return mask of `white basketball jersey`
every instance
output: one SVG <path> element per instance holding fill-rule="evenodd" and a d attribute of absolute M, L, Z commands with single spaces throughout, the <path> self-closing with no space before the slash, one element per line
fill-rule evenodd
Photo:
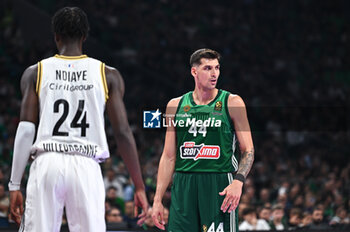
<path fill-rule="evenodd" d="M 93 158 L 97 161 L 101 162 L 109 157 L 109 153 L 104 126 L 104 115 L 105 103 L 108 98 L 108 90 L 105 75 L 105 65 L 100 61 L 90 58 L 85 55 L 79 56 L 68 56 L 56 55 L 38 63 L 38 72 L 36 89 L 39 99 L 40 110 L 39 117 L 40 117 L 36 140 L 32 148 L 32 152 L 38 154 L 45 152 L 54 152 L 70 154 L 77 154 Z"/>

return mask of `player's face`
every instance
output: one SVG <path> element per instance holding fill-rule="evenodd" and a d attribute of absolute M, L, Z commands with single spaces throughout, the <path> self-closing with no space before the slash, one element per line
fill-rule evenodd
<path fill-rule="evenodd" d="M 220 74 L 220 65 L 217 59 L 210 59 L 202 58 L 201 60 L 201 64 L 197 66 L 192 67 L 191 72 L 195 79 L 196 85 L 199 85 L 201 88 L 209 90 L 217 88 L 216 87 L 217 82 Z"/>

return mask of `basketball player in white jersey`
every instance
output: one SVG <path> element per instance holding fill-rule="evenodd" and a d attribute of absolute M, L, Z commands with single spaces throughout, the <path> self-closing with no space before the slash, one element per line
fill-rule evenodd
<path fill-rule="evenodd" d="M 104 212 L 105 191 L 99 163 L 110 157 L 104 128 L 104 113 L 105 107 L 113 128 L 119 151 L 135 184 L 135 194 L 134 198 L 137 212 L 137 207 L 141 207 L 144 211 L 140 215 L 140 223 L 144 222 L 148 206 L 134 139 L 128 123 L 126 112 L 122 98 L 124 93 L 124 84 L 121 76 L 117 70 L 99 61 L 82 54 L 82 45 L 87 36 L 89 28 L 87 17 L 83 11 L 76 7 L 71 8 L 67 7 L 56 12 L 52 20 L 52 24 L 59 55 L 40 61 L 38 64 L 29 67 L 24 73 L 21 80 L 21 89 L 23 96 L 20 116 L 20 120 L 15 139 L 11 177 L 9 185 L 11 202 L 10 208 L 12 216 L 20 226 L 20 231 L 51 232 L 60 230 L 63 208 L 65 207 L 70 231 L 98 232 L 106 231 Z M 20 189 L 20 182 L 30 155 L 34 158 L 31 168 L 27 187 L 26 206 L 23 210 L 23 199 Z M 36 139 L 33 143 L 36 133 Z"/>

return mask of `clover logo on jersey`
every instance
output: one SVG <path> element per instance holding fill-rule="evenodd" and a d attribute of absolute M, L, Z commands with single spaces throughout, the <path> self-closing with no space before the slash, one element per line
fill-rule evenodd
<path fill-rule="evenodd" d="M 195 142 L 186 142 L 181 146 L 180 147 L 180 157 L 183 159 L 192 159 L 196 160 L 201 159 L 219 159 L 220 155 L 220 147 L 216 145 L 204 145 L 206 144 L 195 145 Z"/>
<path fill-rule="evenodd" d="M 161 113 L 158 108 L 156 111 L 144 111 L 143 114 L 143 128 L 160 128 L 161 126 L 161 116 L 160 118 Z"/>

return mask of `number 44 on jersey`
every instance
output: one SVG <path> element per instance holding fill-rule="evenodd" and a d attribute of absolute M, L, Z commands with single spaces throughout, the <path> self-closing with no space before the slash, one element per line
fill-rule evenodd
<path fill-rule="evenodd" d="M 219 223 L 219 224 L 216 230 L 215 229 L 215 223 L 213 222 L 208 229 L 206 225 L 203 225 L 203 232 L 224 232 L 224 229 L 223 222 Z"/>

